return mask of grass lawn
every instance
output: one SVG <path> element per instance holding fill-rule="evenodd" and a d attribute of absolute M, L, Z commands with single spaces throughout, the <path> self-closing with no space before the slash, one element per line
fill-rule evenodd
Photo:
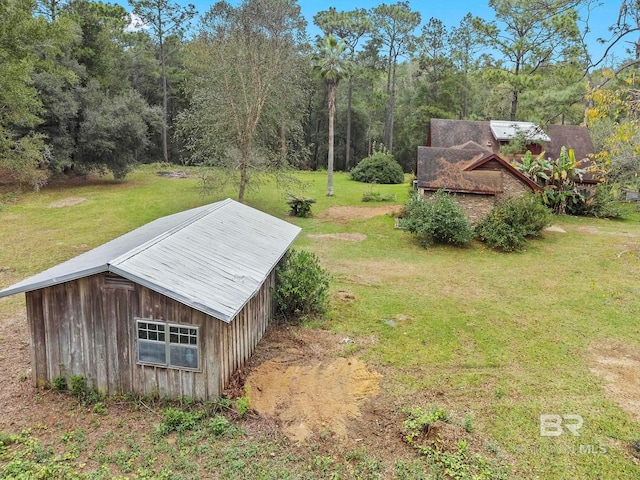
<path fill-rule="evenodd" d="M 332 276 L 332 307 L 326 318 L 299 327 L 307 333 L 323 328 L 354 340 L 347 350 L 384 375 L 381 394 L 390 408 L 440 406 L 457 419 L 472 418 L 476 452 L 509 467 L 505 478 L 565 479 L 570 478 L 638 479 L 640 470 L 640 404 L 613 387 L 591 370 L 606 352 L 625 352 L 627 360 L 640 359 L 640 215 L 630 209 L 626 221 L 565 217 L 554 219 L 567 233 L 549 232 L 518 254 L 500 254 L 474 242 L 469 248 L 419 248 L 408 233 L 394 229 L 394 218 L 384 214 L 368 217 L 349 207 L 379 208 L 387 203 L 361 203 L 361 196 L 373 187 L 354 182 L 342 173 L 335 174 L 335 197 L 325 197 L 326 173 L 305 172 L 297 174 L 307 185 L 304 195 L 316 198 L 311 219 L 288 218 L 283 194 L 269 184 L 247 194 L 247 204 L 303 227 L 295 246 L 315 252 Z M 65 425 L 48 426 L 45 419 L 18 439 L 10 423 L 0 424 L 0 467 L 30 468 L 40 449 L 46 451 L 40 464 L 58 468 L 55 478 L 198 478 L 203 475 L 217 478 L 467 478 L 464 465 L 451 465 L 448 476 L 438 477 L 438 467 L 452 458 L 436 460 L 413 452 L 409 446 L 399 460 L 370 448 L 324 444 L 321 437 L 308 444 L 293 446 L 275 430 L 203 438 L 205 429 L 166 438 L 154 435 L 153 428 L 132 428 L 90 412 L 101 427 L 67 430 Z M 132 173 L 124 183 L 103 180 L 45 188 L 41 193 L 0 194 L 0 289 L 54 265 L 158 217 L 231 196 L 233 191 L 202 197 L 196 178 L 178 179 L 155 176 L 159 165 L 148 165 Z M 559 437 L 540 436 L 540 414 L 580 415 L 584 421 L 577 437 L 565 429 Z M 0 300 L 0 325 L 24 317 L 23 296 Z M 146 404 L 113 405 L 106 401 L 110 417 L 118 409 L 144 423 Z M 377 192 L 395 194 L 399 206 L 408 198 L 408 184 L 373 186 Z M 362 242 L 326 238 L 324 234 L 361 234 Z M 110 436 L 117 437 L 123 448 L 109 451 Z M 83 201 L 63 207 L 51 206 L 74 198 Z M 11 348 L 0 335 L 0 354 Z M 348 293 L 350 301 L 343 301 L 337 292 Z M 69 412 L 78 407 L 69 399 Z M 152 424 L 161 421 L 154 411 Z"/>

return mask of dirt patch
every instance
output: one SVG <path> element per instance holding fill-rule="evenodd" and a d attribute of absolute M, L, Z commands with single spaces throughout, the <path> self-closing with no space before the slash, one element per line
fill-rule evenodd
<path fill-rule="evenodd" d="M 615 343 L 600 343 L 591 347 L 590 351 L 589 366 L 590 371 L 602 379 L 605 384 L 604 388 L 608 396 L 622 409 L 634 417 L 635 421 L 640 421 L 640 352 L 632 347 Z"/>
<path fill-rule="evenodd" d="M 284 434 L 292 440 L 304 441 L 314 433 L 328 431 L 341 438 L 345 438 L 347 433 L 347 420 L 361 416 L 360 404 L 368 397 L 377 395 L 380 390 L 380 374 L 368 370 L 363 361 L 353 358 L 341 358 L 308 366 L 290 365 L 284 358 L 276 358 L 261 365 L 250 374 L 247 380 L 252 408 L 261 414 L 278 417 L 282 421 Z"/>
<path fill-rule="evenodd" d="M 346 241 L 359 242 L 364 241 L 367 237 L 366 235 L 358 233 L 337 233 L 333 234 L 311 234 L 307 235 L 308 238 L 315 239 L 333 239 Z"/>
<path fill-rule="evenodd" d="M 158 176 L 168 178 L 187 178 L 194 177 L 194 175 L 192 175 L 185 171 L 160 171 L 155 174 Z"/>
<path fill-rule="evenodd" d="M 368 219 L 383 215 L 398 215 L 402 208 L 402 206 L 396 205 L 384 205 L 386 206 L 368 207 L 334 206 L 329 208 L 316 216 L 316 218 L 329 220 L 340 223 L 346 223 L 352 220 L 359 219 Z"/>
<path fill-rule="evenodd" d="M 639 235 L 635 233 L 623 231 L 606 231 L 602 230 L 595 226 L 584 226 L 582 227 L 578 227 L 578 231 L 586 232 L 592 234 L 601 235 L 599 234 L 605 235 L 609 235 L 618 236 L 622 237 L 635 238 L 639 237 Z"/>
<path fill-rule="evenodd" d="M 63 199 L 56 202 L 50 204 L 48 208 L 61 208 L 71 206 L 87 201 L 87 199 L 82 197 L 68 197 Z"/>
<path fill-rule="evenodd" d="M 545 230 L 543 231 L 562 233 L 566 233 L 566 230 L 563 228 L 557 225 L 552 225 L 543 229 Z"/>

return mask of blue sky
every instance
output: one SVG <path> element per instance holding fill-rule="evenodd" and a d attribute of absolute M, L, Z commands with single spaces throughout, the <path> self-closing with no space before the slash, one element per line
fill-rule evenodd
<path fill-rule="evenodd" d="M 457 26 L 462 18 L 470 11 L 473 15 L 489 20 L 493 19 L 493 11 L 486 0 L 444 0 L 428 1 L 410 0 L 411 9 L 421 12 L 423 25 L 432 17 L 440 19 L 447 28 Z M 599 59 L 604 52 L 605 47 L 597 42 L 598 37 L 609 38 L 610 34 L 608 27 L 616 22 L 622 0 L 605 0 L 591 13 L 590 26 L 591 32 L 587 37 L 590 52 L 594 60 Z M 382 3 L 393 4 L 397 0 L 344 0 L 340 1 L 320 0 L 298 0 L 303 15 L 308 21 L 307 29 L 312 39 L 319 31 L 313 24 L 313 16 L 319 11 L 326 10 L 332 6 L 341 11 L 352 10 L 356 8 L 372 8 Z M 198 12 L 202 14 L 208 10 L 214 2 L 210 0 L 177 0 L 179 4 L 194 3 Z M 605 64 L 619 63 L 625 55 L 624 50 L 624 45 L 620 44 L 613 51 L 614 56 Z M 239 0 L 227 0 L 236 5 Z M 125 5 L 126 0 L 115 0 Z"/>

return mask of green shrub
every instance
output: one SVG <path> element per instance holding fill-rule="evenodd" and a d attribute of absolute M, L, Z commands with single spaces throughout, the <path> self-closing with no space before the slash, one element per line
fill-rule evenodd
<path fill-rule="evenodd" d="M 60 376 L 53 379 L 51 383 L 53 389 L 57 391 L 63 391 L 67 390 L 67 381 L 65 377 L 64 376 Z"/>
<path fill-rule="evenodd" d="M 541 199 L 533 194 L 517 198 L 508 199 L 495 207 L 490 214 L 483 219 L 476 227 L 477 236 L 490 247 L 506 252 L 510 252 L 522 250 L 528 238 L 540 236 L 542 230 L 550 224 L 552 217 L 550 211 L 541 203 Z"/>
<path fill-rule="evenodd" d="M 361 160 L 351 172 L 351 179 L 361 182 L 384 184 L 399 184 L 404 182 L 404 173 L 399 163 L 395 161 L 392 155 L 382 152 L 375 152 L 371 155 Z"/>
<path fill-rule="evenodd" d="M 289 195 L 286 201 L 290 208 L 289 214 L 292 216 L 301 217 L 305 218 L 311 216 L 311 205 L 317 201 L 311 198 L 300 196 Z"/>
<path fill-rule="evenodd" d="M 460 246 L 468 244 L 474 237 L 474 233 L 460 206 L 447 192 L 441 190 L 436 192 L 430 199 L 424 200 L 418 192 L 413 192 L 410 199 L 405 206 L 399 226 L 414 234 L 419 244 L 425 248 L 433 244 L 448 244 Z"/>
<path fill-rule="evenodd" d="M 275 292 L 275 298 L 278 309 L 284 316 L 297 316 L 322 313 L 326 310 L 328 302 L 329 274 L 320 266 L 318 257 L 312 253 L 301 250 L 299 251 L 292 249 L 286 256 L 277 270 L 277 284 Z"/>
<path fill-rule="evenodd" d="M 156 432 L 163 435 L 166 435 L 174 431 L 181 433 L 195 428 L 203 416 L 203 412 L 185 411 L 169 407 L 164 410 L 163 415 L 163 420 L 160 424 L 156 426 Z"/>
<path fill-rule="evenodd" d="M 236 432 L 236 427 L 225 417 L 221 415 L 216 415 L 208 421 L 207 426 L 208 430 L 212 435 L 216 437 L 227 436 L 233 436 Z"/>
<path fill-rule="evenodd" d="M 624 215 L 624 211 L 619 202 L 618 192 L 607 184 L 599 184 L 596 188 L 595 194 L 590 196 L 586 196 L 582 206 L 582 211 L 577 213 L 590 216 L 598 218 L 620 218 Z"/>

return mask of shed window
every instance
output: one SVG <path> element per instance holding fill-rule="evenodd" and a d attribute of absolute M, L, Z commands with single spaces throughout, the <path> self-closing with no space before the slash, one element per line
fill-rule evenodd
<path fill-rule="evenodd" d="M 169 323 L 144 319 L 136 319 L 137 325 L 138 351 L 138 363 L 193 370 L 199 370 L 199 343 L 198 338 L 199 332 L 197 327 Z"/>

